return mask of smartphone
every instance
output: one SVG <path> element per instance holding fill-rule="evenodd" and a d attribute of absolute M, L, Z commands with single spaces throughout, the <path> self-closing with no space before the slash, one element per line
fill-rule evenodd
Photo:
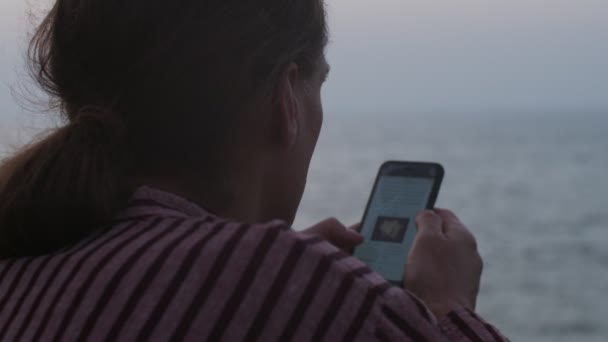
<path fill-rule="evenodd" d="M 433 209 L 435 204 L 444 175 L 444 169 L 441 164 L 434 163 L 390 161 L 383 164 L 380 168 L 362 220 L 361 233 L 365 238 L 365 242 L 354 251 L 354 256 L 366 263 L 373 270 L 395 285 L 402 286 L 404 276 L 406 260 L 416 234 L 415 216 L 425 209 Z"/>

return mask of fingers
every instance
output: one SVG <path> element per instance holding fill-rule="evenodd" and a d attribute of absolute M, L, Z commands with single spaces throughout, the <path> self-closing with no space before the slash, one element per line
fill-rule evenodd
<path fill-rule="evenodd" d="M 472 233 L 460 220 L 452 211 L 445 209 L 435 209 L 436 213 L 441 216 L 445 223 L 446 229 L 446 234 L 471 247 L 477 250 L 477 241 Z"/>
<path fill-rule="evenodd" d="M 351 251 L 355 247 L 361 244 L 364 240 L 363 236 L 357 232 L 350 229 L 335 229 L 334 234 L 330 240 L 333 244 L 344 250 Z"/>
<path fill-rule="evenodd" d="M 441 216 L 431 210 L 425 210 L 419 214 L 416 218 L 416 222 L 417 230 L 419 234 L 443 234 L 443 221 Z"/>
<path fill-rule="evenodd" d="M 331 218 L 325 220 L 303 232 L 316 235 L 325 239 L 337 247 L 349 252 L 355 247 L 363 242 L 364 238 L 357 231 L 347 228 L 335 218 Z"/>
<path fill-rule="evenodd" d="M 447 224 L 456 223 L 461 224 L 461 222 L 459 219 L 451 210 L 437 208 L 433 211 L 442 218 L 444 222 L 449 223 Z"/>
<path fill-rule="evenodd" d="M 362 225 L 361 223 L 356 223 L 358 224 L 351 225 L 348 229 L 352 231 L 356 232 L 360 234 L 361 233 Z M 355 247 L 364 242 L 364 239 L 362 235 L 360 235 L 361 237 L 361 241 L 355 245 L 349 248 L 344 248 L 344 250 L 350 254 L 353 254 L 355 249 Z"/>
<path fill-rule="evenodd" d="M 325 237 L 330 238 L 340 234 L 340 231 L 344 231 L 348 229 L 343 225 L 340 221 L 335 218 L 329 218 L 320 222 L 306 231 L 309 231 L 321 235 Z"/>

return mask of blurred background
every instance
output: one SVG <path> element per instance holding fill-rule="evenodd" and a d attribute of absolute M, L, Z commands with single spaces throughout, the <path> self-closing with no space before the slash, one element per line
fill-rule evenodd
<path fill-rule="evenodd" d="M 480 313 L 516 341 L 608 341 L 608 233 L 608 84 L 608 3 L 604 0 L 374 0 L 327 0 L 332 40 L 327 55 L 333 71 L 324 90 L 325 122 L 296 224 L 301 229 L 331 215 L 351 224 L 360 220 L 379 165 L 389 159 L 439 162 L 445 166 L 446 176 L 437 205 L 455 210 L 477 235 L 486 264 L 478 306 Z M 38 14 L 50 1 L 1 0 L 0 5 L 0 155 L 29 140 L 33 134 L 48 126 L 44 115 L 23 108 L 23 97 L 13 97 L 27 86 L 23 60 L 28 34 L 33 28 L 28 9 Z"/>

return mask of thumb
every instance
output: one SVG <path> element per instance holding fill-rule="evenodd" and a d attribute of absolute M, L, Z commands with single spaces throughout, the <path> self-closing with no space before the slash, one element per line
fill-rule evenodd
<path fill-rule="evenodd" d="M 361 223 L 357 223 L 357 224 L 352 225 L 348 228 L 351 230 L 355 231 L 359 233 L 361 232 L 361 227 L 362 229 Z"/>
<path fill-rule="evenodd" d="M 337 247 L 347 251 L 351 250 L 356 246 L 362 243 L 364 239 L 362 235 L 351 229 L 347 229 L 344 225 L 334 218 L 330 218 L 321 222 L 314 226 L 304 231 L 304 233 L 317 235 L 325 239 Z"/>

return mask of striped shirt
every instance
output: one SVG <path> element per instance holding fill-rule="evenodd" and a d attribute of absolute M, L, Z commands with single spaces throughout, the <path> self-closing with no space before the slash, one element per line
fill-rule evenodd
<path fill-rule="evenodd" d="M 50 255 L 0 261 L 0 341 L 507 341 L 496 329 L 471 311 L 463 309 L 452 312 L 439 323 L 422 302 L 409 292 L 391 285 L 359 261 L 319 238 L 296 232 L 283 222 L 277 221 L 261 225 L 249 225 L 216 217 L 190 202 L 177 196 L 144 186 L 136 192 L 129 206 L 117 219 L 112 229 L 97 234 L 73 247 Z"/>

